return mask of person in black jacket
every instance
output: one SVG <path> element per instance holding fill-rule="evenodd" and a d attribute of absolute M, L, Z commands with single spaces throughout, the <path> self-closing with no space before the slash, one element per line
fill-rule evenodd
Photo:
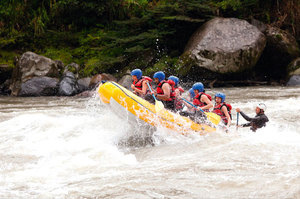
<path fill-rule="evenodd" d="M 249 127 L 250 125 L 250 129 L 254 132 L 259 128 L 266 126 L 266 124 L 269 120 L 267 116 L 266 116 L 264 112 L 266 111 L 266 105 L 263 103 L 259 103 L 256 108 L 256 116 L 253 118 L 249 117 L 238 108 L 236 110 L 237 113 L 240 113 L 245 120 L 249 121 L 250 122 L 242 125 L 240 126 L 242 127 Z"/>

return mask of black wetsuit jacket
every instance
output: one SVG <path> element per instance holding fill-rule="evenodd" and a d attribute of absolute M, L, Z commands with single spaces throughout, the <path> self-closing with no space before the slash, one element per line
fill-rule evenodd
<path fill-rule="evenodd" d="M 253 118 L 248 117 L 245 113 L 241 112 L 240 112 L 243 118 L 247 120 L 248 121 L 250 122 L 242 125 L 244 127 L 252 126 L 251 127 L 250 129 L 253 131 L 255 131 L 259 128 L 263 128 L 262 127 L 266 126 L 266 122 L 270 121 L 269 120 L 267 116 L 263 113 L 260 113 L 258 114 Z"/>

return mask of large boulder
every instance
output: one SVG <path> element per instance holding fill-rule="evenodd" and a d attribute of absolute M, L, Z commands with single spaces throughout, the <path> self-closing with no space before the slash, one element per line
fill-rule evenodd
<path fill-rule="evenodd" d="M 63 66 L 62 62 L 58 61 L 54 61 L 46 57 L 38 55 L 32 52 L 26 52 L 21 56 L 17 62 L 16 66 L 14 69 L 12 76 L 12 85 L 11 83 L 10 88 L 12 91 L 12 95 L 18 95 L 19 92 L 21 88 L 21 84 L 35 77 L 43 77 L 45 76 L 58 78 Z"/>
<path fill-rule="evenodd" d="M 63 77 L 59 83 L 58 95 L 61 96 L 72 96 L 78 94 L 80 91 L 77 81 L 76 77 L 75 76 L 72 72 L 67 72 Z"/>
<path fill-rule="evenodd" d="M 265 49 L 258 64 L 260 73 L 265 73 L 265 75 L 269 76 L 274 79 L 284 79 L 289 71 L 288 66 L 293 60 L 300 56 L 300 50 L 297 42 L 294 36 L 288 32 L 272 26 L 268 26 L 268 27 L 265 33 L 267 40 L 266 48 Z"/>
<path fill-rule="evenodd" d="M 58 81 L 60 81 L 56 78 L 44 77 L 35 77 L 21 84 L 21 89 L 19 93 L 19 96 L 51 96 L 56 95 L 57 91 Z"/>
<path fill-rule="evenodd" d="M 49 58 L 39 55 L 36 54 L 32 52 L 26 52 L 20 57 L 18 66 L 19 64 L 21 74 L 21 78 L 22 82 L 25 82 L 30 79 L 34 77 L 40 77 L 44 76 L 53 77 L 58 77 L 62 66 L 61 65 L 62 63 L 58 61 L 54 61 Z"/>
<path fill-rule="evenodd" d="M 265 36 L 254 26 L 248 23 L 247 21 L 234 18 L 214 18 L 203 25 L 193 34 L 186 46 L 183 56 L 189 56 L 195 63 L 199 67 L 207 69 L 211 71 L 223 74 L 228 73 L 237 73 L 254 67 L 264 49 L 266 42 Z"/>

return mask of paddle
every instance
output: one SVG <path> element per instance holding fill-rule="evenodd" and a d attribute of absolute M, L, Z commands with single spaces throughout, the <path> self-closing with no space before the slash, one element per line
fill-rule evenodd
<path fill-rule="evenodd" d="M 214 113 L 208 112 L 204 112 L 200 107 L 200 111 L 201 111 L 207 116 L 208 120 L 212 122 L 214 124 L 218 125 L 221 119 L 222 118 L 218 115 Z M 196 108 L 199 108 L 193 104 L 185 99 L 184 98 L 180 98 L 192 106 Z"/>
<path fill-rule="evenodd" d="M 239 112 L 237 112 L 237 117 L 236 130 L 238 130 L 238 126 L 239 118 Z"/>
<path fill-rule="evenodd" d="M 157 100 L 154 94 L 152 94 L 152 95 L 155 100 L 155 109 L 156 113 L 160 112 L 163 108 L 164 110 L 164 106 L 162 102 Z M 148 82 L 147 83 L 148 87 L 150 91 L 151 93 L 152 91 L 152 90 Z"/>

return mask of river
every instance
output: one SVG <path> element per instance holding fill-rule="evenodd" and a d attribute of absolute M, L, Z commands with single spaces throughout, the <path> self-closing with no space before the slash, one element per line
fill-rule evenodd
<path fill-rule="evenodd" d="M 11 97 L 0 97 L 0 199 L 15 198 L 37 199 L 68 198 L 120 198 L 139 199 L 162 198 L 214 199 L 221 198 L 235 199 L 248 198 L 273 198 L 300 199 L 300 87 L 242 87 L 240 88 L 219 88 L 206 91 L 211 94 L 221 91 L 227 94 L 227 101 L 235 108 L 239 107 L 250 116 L 254 116 L 254 106 L 259 102 L 264 102 L 267 106 L 266 114 L 270 120 L 266 127 L 254 133 L 247 128 L 236 129 L 234 125 L 230 128 L 230 134 L 219 131 L 203 136 L 193 133 L 186 136 L 159 128 L 153 132 L 145 129 L 134 128 L 125 120 L 120 118 L 107 107 L 102 104 L 98 96 L 90 98 L 62 97 L 17 98 Z M 233 123 L 236 123 L 236 112 L 233 110 Z M 240 123 L 245 123 L 241 116 Z"/>

